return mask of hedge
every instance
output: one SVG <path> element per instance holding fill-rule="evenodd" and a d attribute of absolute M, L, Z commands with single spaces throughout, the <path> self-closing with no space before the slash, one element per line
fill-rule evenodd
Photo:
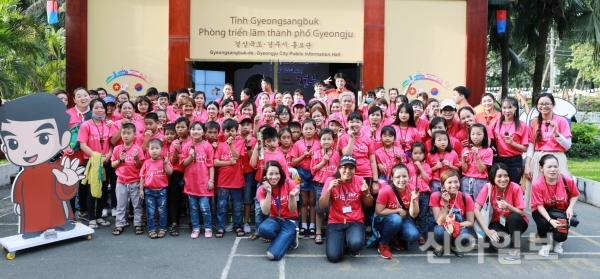
<path fill-rule="evenodd" d="M 585 143 L 573 143 L 570 148 L 566 154 L 567 158 L 578 158 L 582 159 L 595 158 L 600 158 L 600 142 L 596 142 L 591 144 Z"/>

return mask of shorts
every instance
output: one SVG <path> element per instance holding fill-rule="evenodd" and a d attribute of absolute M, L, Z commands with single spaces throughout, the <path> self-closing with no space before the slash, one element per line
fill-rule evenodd
<path fill-rule="evenodd" d="M 327 213 L 329 210 L 329 204 L 325 209 L 321 209 L 319 205 L 319 200 L 321 196 L 322 191 L 324 186 L 324 184 L 319 183 L 315 183 L 316 197 L 316 206 L 315 204 L 316 212 L 319 213 Z"/>
<path fill-rule="evenodd" d="M 254 177 L 255 176 L 255 172 L 251 172 L 249 173 L 245 173 L 244 176 L 245 181 L 245 185 L 243 188 L 243 204 L 247 205 L 254 204 L 254 197 L 256 193 L 256 188 L 254 188 L 256 184 Z"/>
<path fill-rule="evenodd" d="M 313 180 L 313 176 L 310 170 L 307 170 L 303 168 L 298 167 L 297 170 L 301 180 L 300 185 L 300 190 L 302 191 L 313 192 L 313 194 L 316 190 L 315 189 L 315 183 Z"/>

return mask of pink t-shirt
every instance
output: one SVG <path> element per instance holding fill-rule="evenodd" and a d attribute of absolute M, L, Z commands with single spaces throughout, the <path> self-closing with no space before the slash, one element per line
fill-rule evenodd
<path fill-rule="evenodd" d="M 353 151 L 351 155 L 356 159 L 356 168 L 355 175 L 365 178 L 372 177 L 373 175 L 371 167 L 370 156 L 372 154 L 374 155 L 376 151 L 370 138 L 365 134 L 363 134 L 354 138 L 354 146 Z M 348 134 L 344 134 L 340 140 L 340 150 L 342 150 L 348 145 L 350 137 Z"/>
<path fill-rule="evenodd" d="M 119 120 L 114 122 L 110 128 L 109 137 L 111 138 L 118 133 L 119 133 L 120 129 L 122 126 L 122 120 Z M 145 130 L 145 125 L 143 121 L 134 121 L 133 123 L 136 128 L 136 136 L 140 134 L 143 134 Z M 123 140 L 119 139 L 117 143 L 117 145 L 123 144 Z"/>
<path fill-rule="evenodd" d="M 454 118 L 453 123 L 451 126 L 447 127 L 447 133 L 452 137 L 457 137 L 458 132 L 461 130 L 461 125 L 459 120 L 455 119 Z"/>
<path fill-rule="evenodd" d="M 414 127 L 399 127 L 394 125 L 396 132 L 396 138 L 395 145 L 401 148 L 405 151 L 410 151 L 411 147 L 413 143 L 421 141 L 421 137 L 419 131 Z"/>
<path fill-rule="evenodd" d="M 264 151 L 264 160 L 259 160 L 258 163 L 257 170 L 255 176 L 255 180 L 258 181 L 262 181 L 264 169 L 266 162 L 273 160 L 278 162 L 282 167 L 287 178 L 291 178 L 288 167 L 289 168 L 290 167 L 285 159 L 283 154 L 277 148 L 275 152 L 272 152 L 274 153 L 269 152 L 265 149 L 263 149 Z"/>
<path fill-rule="evenodd" d="M 488 197 L 488 188 L 492 189 L 491 190 L 490 197 L 490 202 L 493 208 L 493 213 L 492 217 L 491 222 L 500 222 L 500 216 L 502 215 L 507 219 L 512 212 L 507 209 L 500 209 L 498 206 L 497 199 L 498 197 L 514 207 L 523 211 L 525 207 L 523 196 L 523 192 L 521 186 L 511 181 L 504 192 L 498 191 L 498 188 L 488 183 L 484 186 L 476 199 L 476 203 L 483 207 Z M 529 221 L 524 213 L 523 218 L 527 223 Z"/>
<path fill-rule="evenodd" d="M 93 151 L 101 153 L 102 155 L 106 155 L 109 151 L 109 128 L 104 120 L 102 123 L 97 125 L 91 121 L 94 120 L 89 120 L 82 123 L 78 134 L 77 141 L 81 143 L 86 143 L 89 148 Z M 84 153 L 83 156 L 84 159 L 89 159 L 90 156 Z"/>
<path fill-rule="evenodd" d="M 466 161 L 468 167 L 467 171 L 463 171 L 463 176 L 472 178 L 487 179 L 488 175 L 487 168 L 482 172 L 479 171 L 476 160 L 476 154 L 469 154 L 465 161 Z M 491 148 L 479 148 L 479 155 L 481 160 L 486 167 L 490 167 L 493 162 L 493 152 Z M 466 147 L 461 155 L 466 153 L 469 149 Z"/>
<path fill-rule="evenodd" d="M 460 129 L 456 136 L 456 139 L 461 142 L 469 139 L 468 132 L 466 128 L 467 127 L 463 125 L 464 128 Z M 493 132 L 489 126 L 486 126 L 484 125 L 486 129 L 488 136 L 489 139 L 494 139 L 494 135 Z"/>
<path fill-rule="evenodd" d="M 380 149 L 383 145 L 382 141 L 381 140 L 381 131 L 384 125 L 380 124 L 379 126 L 373 134 L 371 134 L 371 129 L 369 121 L 365 122 L 361 130 L 361 134 L 366 135 L 370 137 L 373 144 L 373 148 L 376 150 Z"/>
<path fill-rule="evenodd" d="M 218 168 L 217 185 L 221 188 L 226 188 L 238 189 L 244 187 L 245 183 L 242 166 L 242 160 L 237 159 L 235 164 Z M 222 161 L 229 162 L 233 157 L 230 146 L 226 143 L 220 143 L 217 148 L 215 155 L 215 159 Z M 245 156 L 246 151 L 245 144 L 245 139 L 240 138 L 240 139 L 234 141 L 233 146 L 236 151 L 241 156 Z"/>
<path fill-rule="evenodd" d="M 120 158 L 120 154 L 125 150 L 125 158 L 124 162 L 119 165 L 115 170 L 117 177 L 117 182 L 127 184 L 141 181 L 140 180 L 140 169 L 135 165 L 135 161 L 133 155 L 134 150 L 137 150 L 139 159 L 142 163 L 145 159 L 145 155 L 141 147 L 137 144 L 133 144 L 132 146 L 125 148 L 124 145 L 119 145 L 114 148 L 112 156 L 110 161 L 118 161 Z"/>
<path fill-rule="evenodd" d="M 536 133 L 538 129 L 537 118 L 532 121 L 530 126 L 529 141 L 530 143 L 534 143 L 534 150 L 537 151 L 562 152 L 568 151 L 564 147 L 560 145 L 556 139 L 551 127 L 545 125 L 543 122 L 541 126 L 542 132 L 542 138 L 540 141 L 536 141 Z M 567 120 L 561 116 L 553 115 L 552 120 L 557 123 L 557 131 L 561 134 L 566 138 L 571 138 L 572 136 L 570 127 Z"/>
<path fill-rule="evenodd" d="M 581 194 L 580 193 L 573 179 L 567 175 L 559 175 L 558 182 L 554 185 L 547 184 L 543 175 L 540 175 L 537 180 L 533 182 L 531 193 L 531 207 L 532 211 L 537 210 L 537 205 L 542 205 L 546 208 L 551 208 L 555 206 L 561 210 L 566 210 L 568 207 L 570 198 L 577 197 Z M 563 176 L 569 190 L 569 194 L 568 196 L 562 178 Z"/>
<path fill-rule="evenodd" d="M 418 188 L 420 193 L 430 193 L 431 191 L 429 185 L 432 177 L 432 173 L 431 168 L 426 162 L 421 162 L 421 166 L 427 175 L 427 179 L 423 179 L 422 175 L 417 173 L 417 168 L 413 162 L 406 164 L 409 172 L 409 181 L 413 186 Z"/>
<path fill-rule="evenodd" d="M 425 118 L 426 119 L 421 118 L 417 118 L 416 121 L 416 128 L 418 132 L 420 137 L 420 141 L 423 142 L 426 140 L 427 140 L 428 136 L 427 132 L 429 129 L 429 121 Z"/>
<path fill-rule="evenodd" d="M 313 181 L 319 183 L 324 184 L 327 178 L 332 177 L 336 172 L 339 164 L 340 158 L 339 152 L 332 150 L 328 161 L 321 169 L 317 171 L 316 167 L 322 160 L 325 153 L 326 152 L 322 149 L 316 150 L 313 154 L 311 162 L 311 171 L 313 175 Z"/>
<path fill-rule="evenodd" d="M 153 135 L 149 138 L 148 143 L 152 140 L 157 139 L 162 141 L 163 143 L 163 148 L 160 154 L 160 156 L 167 156 L 168 151 L 164 146 L 164 135 L 162 131 L 158 131 L 157 133 Z M 141 147 L 142 147 L 143 144 L 145 139 L 145 134 L 138 134 L 135 138 L 135 143 Z M 150 158 L 148 147 L 145 153 L 145 158 Z"/>
<path fill-rule="evenodd" d="M 452 146 L 452 150 L 456 152 L 458 154 L 462 154 L 462 150 L 463 148 L 461 142 L 457 140 L 457 139 L 453 137 L 449 137 L 450 139 L 450 145 Z M 425 145 L 426 151 L 428 154 L 431 150 L 432 144 L 431 138 L 424 143 Z"/>
<path fill-rule="evenodd" d="M 262 92 L 258 94 L 255 99 L 255 104 L 257 108 L 261 107 L 260 104 L 260 97 L 264 94 L 270 94 L 266 92 Z M 277 95 L 273 92 L 270 93 L 273 93 L 268 96 L 270 97 L 269 104 L 274 104 L 275 102 L 275 95 Z M 262 109 L 258 110 L 261 111 L 262 111 Z"/>
<path fill-rule="evenodd" d="M 448 203 L 449 210 L 458 209 L 464 221 L 466 217 L 465 213 L 475 211 L 475 205 L 470 195 L 466 195 L 458 191 L 455 197 L 451 197 Z M 436 192 L 431 194 L 429 206 L 432 207 L 436 207 L 441 208 L 444 201 L 441 197 L 441 192 Z M 466 200 L 463 201 L 463 197 Z M 466 201 L 466 209 L 465 206 L 465 202 Z"/>
<path fill-rule="evenodd" d="M 140 173 L 140 177 L 144 178 L 144 187 L 155 190 L 165 188 L 168 186 L 168 177 L 165 170 L 163 160 L 159 159 L 159 160 L 146 159 L 143 164 Z"/>
<path fill-rule="evenodd" d="M 175 143 L 180 142 L 181 142 L 180 146 L 178 149 L 179 158 L 179 162 L 176 163 L 171 165 L 174 172 L 175 171 L 184 172 L 185 168 L 182 166 L 181 162 L 182 151 L 182 147 L 191 142 L 192 138 L 188 136 L 188 138 L 182 141 L 181 139 L 175 139 L 171 144 L 169 148 L 169 153 L 172 157 L 175 151 Z"/>
<path fill-rule="evenodd" d="M 524 153 L 516 149 L 510 145 L 506 143 L 505 137 L 506 133 L 512 136 L 514 142 L 518 144 L 523 145 L 527 148 L 529 141 L 529 129 L 524 122 L 520 121 L 519 123 L 520 125 L 518 131 L 513 123 L 504 123 L 501 125 L 497 121 L 492 127 L 492 131 L 496 140 L 496 144 L 499 156 L 505 158 L 507 157 L 520 156 Z"/>
<path fill-rule="evenodd" d="M 450 162 L 454 166 L 460 169 L 461 164 L 457 154 L 453 151 L 448 152 L 439 153 L 439 152 L 435 154 L 429 153 L 426 160 L 431 167 L 433 169 L 436 164 L 440 162 L 440 160 L 446 160 Z M 440 175 L 450 168 L 444 166 L 440 169 L 432 170 L 432 175 L 431 180 L 440 181 Z"/>
<path fill-rule="evenodd" d="M 181 117 L 182 111 L 181 109 L 177 109 L 176 111 L 173 105 L 171 105 L 167 107 L 166 112 L 170 120 L 174 123 L 175 120 L 179 117 Z"/>
<path fill-rule="evenodd" d="M 182 147 L 182 153 L 180 159 L 180 165 L 188 157 L 192 148 L 195 150 L 195 159 L 185 168 L 184 175 L 184 193 L 188 195 L 204 197 L 210 197 L 214 196 L 214 188 L 211 190 L 208 189 L 208 183 L 210 176 L 209 169 L 213 167 L 214 165 L 213 161 L 214 155 L 213 147 L 206 141 L 195 144 L 191 141 Z"/>
<path fill-rule="evenodd" d="M 402 163 L 401 159 L 396 159 L 396 154 L 400 154 L 406 163 L 407 159 L 404 151 L 400 147 L 394 146 L 392 148 L 387 150 L 383 147 L 376 150 L 375 154 L 377 165 L 381 164 L 385 166 L 386 171 L 385 176 L 390 176 L 392 167 L 400 163 Z M 382 176 L 382 173 L 378 174 Z"/>
<path fill-rule="evenodd" d="M 321 148 L 319 140 L 315 137 L 311 142 L 311 140 L 307 141 L 303 138 L 295 142 L 290 152 L 290 156 L 294 159 L 300 158 L 308 149 L 308 146 L 311 146 L 311 150 L 313 153 Z M 310 156 L 302 160 L 296 167 L 302 168 L 306 170 L 310 170 L 311 166 L 311 160 Z"/>
<path fill-rule="evenodd" d="M 291 154 L 293 153 L 294 146 L 293 144 L 288 147 L 287 146 L 287 151 L 283 146 L 279 146 L 277 149 L 283 154 L 286 161 L 289 167 L 292 167 L 292 158 Z"/>
<path fill-rule="evenodd" d="M 364 181 L 362 177 L 355 175 L 350 182 L 344 183 L 332 189 L 329 202 L 330 206 L 329 217 L 328 224 L 343 224 L 349 222 L 363 222 L 364 216 L 362 208 L 362 193 L 361 188 Z M 336 178 L 333 177 L 329 177 L 324 184 L 322 195 L 326 194 L 330 182 Z M 344 213 L 343 208 L 347 206 L 351 206 L 351 212 Z"/>
<path fill-rule="evenodd" d="M 290 179 L 286 179 L 286 183 L 285 183 L 280 187 L 272 187 L 271 202 L 269 216 L 275 218 L 280 217 L 285 219 L 296 218 L 298 217 L 298 210 L 291 212 L 289 210 L 289 194 L 296 186 L 295 182 Z M 266 197 L 266 193 L 262 185 L 257 189 L 256 195 L 259 202 L 263 201 Z"/>
<path fill-rule="evenodd" d="M 380 188 L 377 198 L 376 203 L 380 204 L 385 205 L 385 208 L 392 209 L 396 209 L 401 208 L 399 201 L 395 194 L 394 189 L 395 186 L 384 183 L 386 184 Z M 414 191 L 414 186 L 409 183 L 403 190 L 399 191 L 399 195 L 404 205 L 403 209 L 407 210 L 410 208 L 411 198 L 411 192 Z"/>
<path fill-rule="evenodd" d="M 206 123 L 208 119 L 207 109 L 203 109 L 199 114 L 195 109 L 193 113 L 193 114 L 195 117 L 195 121 L 199 121 L 203 123 Z"/>
<path fill-rule="evenodd" d="M 79 113 L 76 108 L 77 107 L 73 107 L 66 110 L 66 113 L 70 115 L 71 118 L 70 119 L 69 126 L 70 128 L 76 125 L 77 124 L 82 123 L 85 121 L 85 117 L 88 112 L 84 113 Z"/>

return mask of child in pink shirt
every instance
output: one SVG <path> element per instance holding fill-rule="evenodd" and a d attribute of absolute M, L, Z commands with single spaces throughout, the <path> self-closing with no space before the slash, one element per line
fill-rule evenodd
<path fill-rule="evenodd" d="M 419 243 L 421 245 L 425 244 L 425 238 L 429 227 L 434 224 L 429 222 L 431 215 L 429 205 L 429 201 L 431 193 L 430 185 L 431 175 L 431 168 L 425 161 L 425 156 L 426 152 L 424 144 L 420 142 L 412 144 L 411 151 L 411 162 L 406 164 L 409 174 L 409 183 L 419 191 L 419 206 L 420 210 L 417 218 L 419 231 L 420 234 Z"/>
<path fill-rule="evenodd" d="M 488 146 L 488 136 L 486 126 L 479 123 L 474 123 L 469 129 L 469 146 L 463 149 L 463 152 L 461 158 L 461 167 L 463 174 L 461 182 L 461 192 L 470 195 L 474 199 L 478 197 L 480 191 L 487 182 L 488 174 L 487 169 L 492 166 L 493 156 L 493 152 Z"/>
<path fill-rule="evenodd" d="M 203 123 L 195 122 L 190 125 L 190 132 L 192 141 L 183 146 L 181 159 L 183 168 L 185 166 L 184 177 L 184 193 L 188 195 L 190 207 L 190 217 L 192 225 L 192 230 L 191 239 L 197 239 L 200 233 L 199 212 L 202 211 L 206 238 L 212 237 L 212 215 L 211 211 L 210 198 L 214 196 L 215 174 L 213 162 L 214 154 L 213 148 L 208 142 L 204 140 L 205 128 Z"/>
<path fill-rule="evenodd" d="M 183 181 L 185 168 L 182 166 L 180 158 L 182 154 L 182 147 L 190 143 L 192 138 L 189 135 L 189 128 L 190 124 L 188 118 L 178 118 L 175 123 L 175 131 L 177 139 L 173 140 L 169 148 L 169 156 L 171 165 L 173 172 L 169 180 L 169 185 L 167 190 L 168 204 L 168 220 L 171 224 L 169 231 L 170 235 L 175 236 L 179 236 L 179 228 L 178 226 L 180 217 L 182 200 L 183 200 Z"/>
<path fill-rule="evenodd" d="M 167 219 L 167 211 L 166 204 L 167 196 L 168 176 L 172 174 L 172 169 L 169 165 L 167 156 L 162 156 L 163 143 L 158 139 L 152 139 L 148 145 L 148 151 L 150 158 L 144 161 L 140 173 L 140 198 L 145 199 L 146 209 L 146 216 L 154 216 L 157 210 L 159 214 L 159 229 L 157 234 L 156 229 L 156 225 L 154 221 L 147 222 L 149 233 L 149 237 L 152 239 L 164 237 L 166 233 Z"/>
<path fill-rule="evenodd" d="M 431 183 L 431 187 L 432 192 L 439 192 L 441 186 L 440 181 L 440 177 L 442 173 L 449 169 L 459 172 L 460 164 L 458 156 L 449 144 L 449 135 L 444 131 L 439 130 L 434 132 L 432 136 L 433 146 L 427 157 L 427 162 L 431 167 L 432 174 Z"/>
<path fill-rule="evenodd" d="M 135 234 L 139 235 L 143 234 L 142 219 L 142 202 L 140 198 L 140 169 L 145 158 L 142 148 L 134 142 L 136 130 L 133 123 L 125 123 L 120 130 L 123 144 L 115 147 L 111 159 L 111 165 L 115 170 L 117 177 L 116 193 L 117 201 L 116 227 L 112 235 L 120 235 L 123 231 L 126 224 L 125 213 L 130 199 L 134 209 L 134 218 Z"/>
<path fill-rule="evenodd" d="M 401 148 L 394 145 L 396 138 L 396 131 L 393 126 L 388 125 L 383 127 L 381 131 L 381 138 L 384 145 L 375 152 L 379 175 L 378 180 L 380 187 L 386 182 L 390 179 L 392 167 L 398 164 L 408 162 L 404 152 Z"/>
<path fill-rule="evenodd" d="M 405 152 L 407 157 L 409 156 L 411 147 L 413 143 L 421 141 L 421 137 L 419 132 L 417 131 L 416 126 L 414 119 L 414 114 L 412 106 L 408 103 L 402 103 L 398 108 L 397 112 L 396 119 L 393 123 L 397 130 L 396 146 L 401 147 L 404 152 Z"/>

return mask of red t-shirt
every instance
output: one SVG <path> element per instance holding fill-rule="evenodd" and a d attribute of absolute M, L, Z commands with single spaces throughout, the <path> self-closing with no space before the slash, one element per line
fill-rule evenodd
<path fill-rule="evenodd" d="M 383 146 L 383 144 L 381 140 L 381 131 L 384 125 L 381 122 L 379 127 L 371 136 L 371 130 L 370 123 L 366 120 L 361 130 L 361 134 L 366 135 L 370 135 L 371 141 L 372 139 L 373 147 L 376 151 L 377 150 Z"/>
<path fill-rule="evenodd" d="M 401 160 L 396 158 L 395 153 L 399 153 L 404 159 L 406 163 L 407 159 L 405 153 L 401 147 L 393 146 L 393 150 L 386 151 L 384 147 L 379 148 L 375 153 L 376 160 L 377 164 L 381 164 L 385 166 L 386 171 L 385 175 L 390 177 L 392 167 L 402 162 Z"/>
<path fill-rule="evenodd" d="M 487 168 L 483 172 L 479 171 L 476 160 L 476 154 L 469 154 L 465 160 L 468 166 L 467 171 L 463 171 L 463 176 L 473 178 L 487 179 L 488 175 Z M 493 152 L 491 148 L 480 148 L 478 151 L 481 160 L 486 167 L 490 167 L 493 162 Z M 465 153 L 470 149 L 463 149 L 463 154 Z"/>
<path fill-rule="evenodd" d="M 452 137 L 456 137 L 459 132 L 461 129 L 461 125 L 459 120 L 458 119 L 454 119 L 452 125 L 448 127 L 447 128 L 447 133 Z"/>
<path fill-rule="evenodd" d="M 475 210 L 475 206 L 473 201 L 470 195 L 466 195 L 458 191 L 455 197 L 451 197 L 448 204 L 449 210 L 456 209 L 460 210 L 460 214 L 463 218 L 464 221 L 466 217 L 465 212 L 471 212 Z M 435 207 L 442 208 L 443 199 L 441 197 L 441 192 L 436 192 L 431 194 L 429 206 L 431 207 Z M 466 200 L 466 209 L 465 206 L 465 202 Z M 463 202 L 463 196 L 465 199 Z"/>
<path fill-rule="evenodd" d="M 394 125 L 396 132 L 396 138 L 395 145 L 401 148 L 405 151 L 410 151 L 413 143 L 421 141 L 421 137 L 419 131 L 414 127 L 399 127 Z"/>
<path fill-rule="evenodd" d="M 300 158 L 307 150 L 310 145 L 312 151 L 320 150 L 320 144 L 319 139 L 315 137 L 312 141 L 306 141 L 305 139 L 301 139 L 294 143 L 294 145 L 290 151 L 290 155 L 292 159 Z M 301 161 L 296 167 L 302 168 L 306 170 L 310 170 L 311 166 L 311 157 L 307 157 Z"/>
<path fill-rule="evenodd" d="M 376 203 L 380 204 L 385 205 L 385 208 L 393 209 L 397 209 L 401 207 L 398 199 L 395 194 L 393 186 L 386 183 L 379 191 L 377 198 Z M 399 189 L 399 195 L 404 205 L 403 209 L 408 210 L 410 206 L 411 198 L 412 194 L 411 193 L 415 188 L 409 183 L 405 189 L 401 191 Z"/>
<path fill-rule="evenodd" d="M 182 147 L 182 153 L 180 159 L 180 165 L 189 156 L 191 148 L 194 148 L 195 152 L 195 160 L 190 163 L 185 169 L 184 174 L 184 179 L 185 183 L 184 188 L 184 193 L 188 195 L 204 197 L 210 197 L 214 196 L 214 188 L 211 190 L 208 189 L 208 183 L 210 175 L 209 169 L 214 166 L 213 160 L 214 156 L 213 148 L 207 141 L 203 141 L 200 143 L 195 144 L 191 141 Z"/>
<path fill-rule="evenodd" d="M 362 208 L 362 194 L 361 187 L 364 182 L 362 177 L 355 175 L 350 182 L 340 185 L 332 189 L 329 202 L 330 206 L 329 217 L 328 224 L 343 224 L 347 222 L 363 222 L 364 216 Z M 324 184 L 322 195 L 326 194 L 330 182 L 336 178 L 333 177 L 329 177 Z M 347 206 L 351 206 L 351 212 L 344 214 L 343 208 Z"/>
<path fill-rule="evenodd" d="M 298 217 L 298 210 L 291 212 L 289 210 L 289 194 L 296 186 L 295 182 L 290 179 L 286 179 L 286 183 L 285 183 L 280 187 L 272 187 L 271 202 L 269 216 L 275 218 L 280 217 L 285 219 L 296 218 Z M 264 189 L 262 185 L 257 189 L 256 195 L 259 203 L 266 198 L 266 194 Z"/>
<path fill-rule="evenodd" d="M 353 151 L 351 155 L 356 159 L 356 168 L 355 175 L 362 177 L 371 177 L 373 176 L 370 159 L 369 157 L 371 154 L 375 154 L 374 146 L 370 138 L 365 134 L 363 134 L 359 137 L 354 137 L 354 147 Z M 350 137 L 348 134 L 344 134 L 340 140 L 340 150 L 343 150 L 348 144 Z"/>
<path fill-rule="evenodd" d="M 158 139 L 164 142 L 164 135 L 162 131 L 158 131 L 155 135 L 152 135 L 148 141 L 148 144 L 151 140 L 155 139 Z M 138 134 L 135 138 L 135 143 L 141 147 L 142 146 L 145 139 L 145 134 Z M 168 150 L 164 148 L 161 151 L 160 156 L 167 156 Z M 145 153 L 145 158 L 150 158 L 149 149 L 147 145 L 147 149 Z"/>
<path fill-rule="evenodd" d="M 559 144 L 553 132 L 551 127 L 546 126 L 543 122 L 541 126 L 542 132 L 542 138 L 540 141 L 536 141 L 536 133 L 538 129 L 537 118 L 530 124 L 529 142 L 534 143 L 535 151 L 563 152 L 567 151 L 564 147 Z M 561 134 L 566 138 L 571 138 L 572 136 L 569 124 L 565 118 L 561 116 L 553 115 L 552 120 L 557 123 L 557 131 Z"/>
<path fill-rule="evenodd" d="M 165 170 L 163 161 L 160 159 L 158 160 L 146 159 L 143 164 L 140 173 L 140 177 L 144 178 L 144 187 L 151 189 L 160 189 L 168 187 L 168 177 Z"/>
<path fill-rule="evenodd" d="M 409 172 L 409 181 L 413 186 L 418 188 L 420 193 L 430 193 L 431 191 L 429 186 L 432 176 L 432 172 L 430 166 L 425 162 L 421 162 L 421 165 L 428 177 L 426 180 L 422 178 L 421 174 L 417 174 L 416 170 L 418 169 L 413 162 L 406 164 Z"/>
<path fill-rule="evenodd" d="M 250 164 L 250 159 L 251 153 L 248 152 L 246 145 L 248 146 L 255 147 L 258 140 L 254 137 L 252 137 L 247 143 L 245 142 L 244 150 L 246 150 L 245 155 L 240 157 L 243 167 L 243 172 L 244 174 L 254 172 L 255 170 Z"/>
<path fill-rule="evenodd" d="M 532 211 L 537 210 L 537 205 L 543 205 L 546 209 L 555 207 L 561 210 L 566 210 L 568 207 L 570 198 L 574 197 L 578 197 L 580 193 L 573 179 L 567 175 L 559 175 L 558 182 L 556 185 L 551 185 L 547 184 L 543 175 L 540 175 L 532 185 L 531 196 L 531 207 Z M 562 176 L 567 184 L 569 191 L 569 196 L 567 193 Z"/>
<path fill-rule="evenodd" d="M 340 157 L 339 153 L 334 150 L 330 154 L 328 162 L 319 170 L 317 172 L 316 167 L 322 160 L 325 153 L 323 149 L 319 149 L 321 150 L 316 150 L 313 154 L 311 164 L 311 171 L 313 175 L 313 181 L 315 182 L 324 184 L 328 177 L 332 177 L 336 173 L 338 165 L 339 165 Z"/>
<path fill-rule="evenodd" d="M 286 161 L 289 167 L 293 167 L 292 162 L 292 158 L 291 154 L 293 153 L 292 150 L 294 149 L 294 145 L 292 144 L 288 147 L 287 151 L 283 149 L 285 148 L 281 146 L 280 146 L 276 149 L 283 154 Z"/>
<path fill-rule="evenodd" d="M 135 161 L 133 155 L 133 151 L 137 150 L 139 159 L 142 163 L 145 159 L 145 155 L 141 147 L 136 144 L 134 144 L 126 149 L 123 145 L 119 145 L 114 148 L 112 156 L 110 161 L 118 161 L 120 158 L 121 151 L 125 151 L 125 158 L 124 162 L 119 165 L 115 170 L 117 177 L 117 182 L 127 184 L 141 181 L 140 180 L 140 169 L 135 165 Z"/>
<path fill-rule="evenodd" d="M 180 160 L 180 161 L 175 164 L 171 164 L 173 171 L 177 171 L 182 172 L 186 169 L 181 165 L 182 148 L 183 146 L 191 142 L 192 137 L 188 137 L 188 138 L 182 141 L 181 139 L 175 139 L 171 144 L 169 148 L 169 153 L 171 157 L 174 154 L 175 150 L 175 143 L 177 142 L 181 142 L 179 149 L 178 147 L 178 152 Z"/>
<path fill-rule="evenodd" d="M 523 145 L 527 148 L 529 141 L 529 129 L 524 122 L 520 121 L 519 129 L 517 131 L 514 123 L 504 123 L 501 125 L 497 121 L 492 127 L 492 131 L 496 140 L 496 144 L 499 157 L 507 157 L 520 156 L 524 153 L 516 149 L 510 145 L 506 143 L 505 136 L 505 132 L 512 136 L 514 142 L 518 144 Z"/>
<path fill-rule="evenodd" d="M 493 208 L 493 213 L 492 217 L 491 222 L 500 222 L 500 214 L 507 218 L 512 212 L 507 209 L 501 209 L 498 207 L 497 198 L 498 197 L 514 207 L 523 211 L 525 207 L 523 196 L 523 192 L 521 186 L 513 182 L 510 182 L 506 189 L 504 193 L 498 191 L 497 187 L 492 185 L 488 183 L 484 186 L 476 199 L 477 204 L 483 206 L 487 200 L 488 194 L 488 188 L 491 188 L 490 201 Z M 523 219 L 528 222 L 526 215 L 523 215 Z"/>
<path fill-rule="evenodd" d="M 261 180 L 262 182 L 264 167 L 266 163 L 267 162 L 273 160 L 278 162 L 282 167 L 287 178 L 291 178 L 288 167 L 289 168 L 290 167 L 287 163 L 286 159 L 285 159 L 283 154 L 277 148 L 275 152 L 272 152 L 274 153 L 269 152 L 265 149 L 263 149 L 264 151 L 264 160 L 259 160 L 258 163 L 257 170 L 255 176 L 255 180 L 260 182 Z"/>
<path fill-rule="evenodd" d="M 94 120 L 89 120 L 82 123 L 79 130 L 77 141 L 81 143 L 86 143 L 89 148 L 93 151 L 101 153 L 102 155 L 106 155 L 109 150 L 109 128 L 104 120 L 102 123 L 97 125 L 91 121 Z M 90 156 L 84 153 L 83 158 L 88 160 Z"/>
<path fill-rule="evenodd" d="M 426 160 L 429 165 L 433 168 L 436 164 L 440 162 L 440 159 L 449 161 L 453 165 L 460 169 L 461 165 L 458 156 L 454 151 L 449 151 L 451 152 L 447 152 L 441 153 L 439 152 L 435 154 L 429 153 Z M 444 166 L 440 169 L 432 170 L 432 175 L 431 180 L 440 181 L 440 175 L 450 168 Z"/>
<path fill-rule="evenodd" d="M 244 175 L 243 177 L 242 161 L 238 159 L 235 164 L 218 168 L 217 184 L 219 188 L 231 188 L 236 189 L 243 188 L 245 184 Z M 215 155 L 215 159 L 219 159 L 220 161 L 224 161 L 229 162 L 233 157 L 230 147 L 227 143 L 220 143 L 217 148 Z M 246 152 L 245 143 L 245 139 L 240 138 L 240 139 L 234 141 L 233 145 L 234 149 L 238 152 L 240 156 L 244 156 Z"/>

